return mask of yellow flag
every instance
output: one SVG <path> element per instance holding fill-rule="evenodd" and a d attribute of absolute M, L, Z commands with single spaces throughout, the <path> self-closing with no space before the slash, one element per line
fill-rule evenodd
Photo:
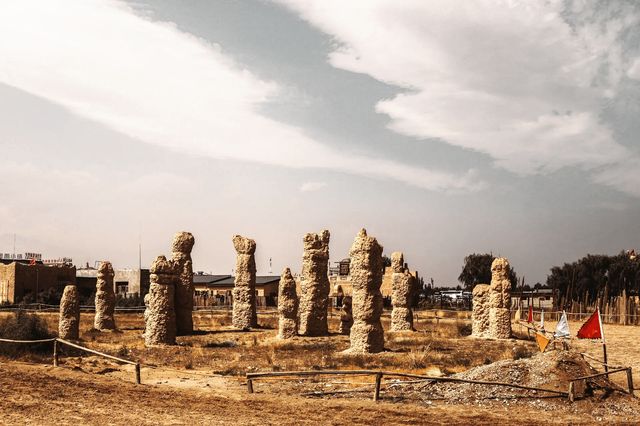
<path fill-rule="evenodd" d="M 536 342 L 537 342 L 540 349 L 540 352 L 544 352 L 550 341 L 545 335 L 538 333 L 536 333 Z"/>

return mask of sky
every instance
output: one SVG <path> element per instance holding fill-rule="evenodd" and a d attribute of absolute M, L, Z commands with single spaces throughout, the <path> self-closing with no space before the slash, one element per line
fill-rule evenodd
<path fill-rule="evenodd" d="M 116 268 L 138 267 L 140 244 L 144 268 L 159 254 L 169 255 L 173 233 L 190 230 L 195 236 L 194 269 L 219 274 L 231 273 L 236 261 L 231 239 L 236 233 L 255 239 L 258 274 L 279 274 L 284 267 L 300 272 L 303 234 L 327 229 L 331 231 L 330 262 L 345 258 L 359 229 L 363 227 L 383 245 L 385 254 L 402 251 L 410 267 L 437 285 L 455 286 L 466 254 L 487 252 L 506 257 L 526 283 L 545 282 L 550 268 L 592 253 L 611 254 L 640 245 L 640 4 L 633 1 L 558 1 L 476 0 L 463 2 L 407 0 L 273 0 L 134 0 L 24 0 L 0 2 L 0 239 L 1 253 L 18 252 L 40 252 L 45 258 L 72 257 L 77 265 L 110 259 Z"/>

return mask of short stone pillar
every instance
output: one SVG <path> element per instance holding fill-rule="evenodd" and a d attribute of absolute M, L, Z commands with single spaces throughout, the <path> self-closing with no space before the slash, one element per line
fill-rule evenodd
<path fill-rule="evenodd" d="M 277 337 L 280 339 L 288 339 L 296 336 L 298 331 L 298 298 L 296 292 L 296 284 L 289 268 L 285 268 L 283 272 L 279 284 L 278 299 L 279 329 Z"/>
<path fill-rule="evenodd" d="M 94 328 L 98 330 L 115 330 L 116 328 L 114 316 L 116 299 L 114 291 L 114 271 L 110 262 L 105 261 L 100 263 L 97 274 L 95 301 L 95 309 Z"/>
<path fill-rule="evenodd" d="M 339 333 L 345 335 L 349 335 L 351 328 L 353 324 L 352 307 L 352 296 L 344 296 L 342 302 L 342 307 L 340 316 L 340 320 Z"/>
<path fill-rule="evenodd" d="M 58 331 L 58 337 L 67 340 L 79 340 L 79 334 L 80 312 L 79 294 L 76 285 L 67 285 L 64 289 L 60 304 L 59 324 Z"/>
<path fill-rule="evenodd" d="M 144 334 L 146 346 L 164 345 L 174 345 L 176 341 L 175 291 L 176 283 L 178 279 L 178 270 L 174 262 L 167 260 L 165 256 L 158 256 L 152 264 L 150 268 L 150 285 L 148 301 L 148 307 L 145 313 L 146 321 L 146 326 Z"/>
<path fill-rule="evenodd" d="M 233 237 L 234 247 L 237 253 L 235 275 L 235 279 L 233 293 L 233 307 L 232 324 L 236 329 L 247 330 L 253 327 L 257 327 L 256 298 L 255 292 L 256 278 L 256 271 L 255 256 L 256 244 L 254 240 L 237 235 Z"/>
<path fill-rule="evenodd" d="M 394 252 L 391 257 L 392 279 L 392 302 L 391 325 L 390 329 L 393 331 L 413 331 L 413 313 L 411 307 L 414 283 L 413 277 L 408 270 L 405 270 L 404 263 L 403 253 L 399 252 Z"/>
<path fill-rule="evenodd" d="M 491 268 L 492 276 L 489 295 L 489 337 L 501 339 L 507 339 L 511 337 L 511 317 L 510 313 L 511 301 L 511 283 L 509 279 L 510 267 L 508 260 L 505 258 L 497 258 L 493 260 Z"/>
<path fill-rule="evenodd" d="M 349 352 L 356 353 L 376 353 L 384 350 L 384 332 L 380 319 L 383 308 L 383 302 L 380 290 L 382 282 L 383 267 L 382 254 L 383 248 L 375 238 L 367 236 L 366 230 L 362 229 L 355 239 L 350 251 L 350 268 L 352 284 L 353 316 L 354 321 L 350 333 L 350 340 L 351 344 Z"/>
<path fill-rule="evenodd" d="M 487 337 L 489 330 L 489 300 L 490 286 L 486 284 L 478 284 L 473 288 L 472 295 L 472 336 L 477 337 Z"/>
<path fill-rule="evenodd" d="M 318 233 L 307 233 L 303 239 L 304 250 L 303 254 L 302 271 L 300 282 L 301 288 L 299 334 L 306 336 L 323 336 L 328 335 L 328 320 L 327 315 L 330 287 L 328 276 L 329 247 L 330 235 L 328 229 Z"/>
<path fill-rule="evenodd" d="M 179 279 L 176 284 L 175 297 L 176 325 L 177 335 L 191 335 L 193 332 L 193 320 L 192 316 L 193 308 L 194 287 L 193 282 L 193 270 L 191 253 L 195 240 L 193 235 L 188 232 L 180 232 L 174 235 L 172 246 L 172 260 L 176 265 L 179 275 Z"/>

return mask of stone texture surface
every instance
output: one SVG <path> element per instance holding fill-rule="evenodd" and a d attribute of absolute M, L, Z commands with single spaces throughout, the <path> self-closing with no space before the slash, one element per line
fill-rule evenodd
<path fill-rule="evenodd" d="M 477 337 L 485 337 L 488 335 L 489 323 L 489 300 L 490 286 L 487 284 L 480 284 L 473 287 L 472 298 L 472 336 Z"/>
<path fill-rule="evenodd" d="M 298 298 L 296 292 L 296 284 L 289 268 L 285 268 L 283 272 L 279 283 L 278 298 L 279 328 L 277 337 L 280 339 L 288 339 L 296 336 L 298 331 Z"/>
<path fill-rule="evenodd" d="M 60 304 L 59 327 L 58 332 L 58 336 L 63 339 L 72 340 L 79 340 L 79 334 L 80 311 L 79 294 L 76 285 L 67 285 L 64 289 Z"/>
<path fill-rule="evenodd" d="M 391 257 L 392 279 L 392 303 L 391 324 L 390 329 L 393 331 L 409 331 L 413 330 L 413 313 L 411 307 L 414 286 L 413 277 L 407 269 L 405 271 L 403 254 L 400 252 L 394 252 Z"/>
<path fill-rule="evenodd" d="M 507 258 L 497 258 L 493 260 L 491 268 L 492 276 L 489 295 L 489 337 L 495 338 L 506 339 L 511 337 L 511 322 L 510 317 L 511 297 L 510 293 L 511 289 L 511 283 L 509 279 L 510 266 Z"/>
<path fill-rule="evenodd" d="M 382 254 L 383 247 L 379 244 L 376 239 L 367 235 L 366 230 L 362 229 L 358 234 L 350 250 L 351 266 L 353 314 L 354 321 L 350 333 L 350 341 L 351 345 L 348 351 L 354 353 L 376 353 L 384 350 L 384 332 L 380 320 L 383 307 L 382 295 L 380 289 L 382 282 L 383 267 Z"/>
<path fill-rule="evenodd" d="M 116 300 L 114 290 L 114 271 L 111 263 L 106 261 L 100 263 L 97 274 L 95 301 L 95 309 L 94 328 L 98 330 L 115 330 L 116 326 L 114 317 L 115 305 Z"/>
<path fill-rule="evenodd" d="M 176 343 L 175 289 L 179 272 L 175 263 L 169 260 L 164 256 L 158 256 L 152 264 L 150 268 L 150 286 L 148 302 L 148 307 L 145 313 L 146 322 L 146 326 L 144 334 L 145 338 L 145 345 L 149 346 L 162 345 L 172 345 Z"/>
<path fill-rule="evenodd" d="M 178 232 L 174 237 L 172 247 L 172 260 L 176 265 L 179 275 L 179 279 L 176 284 L 175 295 L 176 329 L 178 335 L 189 335 L 193 333 L 193 318 L 192 320 L 194 290 L 193 279 L 193 271 L 191 253 L 195 240 L 192 234 L 188 232 Z"/>
<path fill-rule="evenodd" d="M 232 323 L 233 327 L 243 330 L 247 330 L 253 327 L 257 327 L 256 300 L 255 292 L 256 278 L 256 271 L 255 256 L 256 244 L 254 240 L 237 235 L 233 236 L 233 244 L 237 253 L 235 275 L 235 279 L 233 293 L 233 310 Z"/>
<path fill-rule="evenodd" d="M 306 336 L 321 336 L 328 335 L 327 311 L 328 307 L 330 287 L 328 276 L 329 244 L 330 236 L 328 229 L 318 233 L 309 233 L 304 236 L 303 241 L 304 248 L 301 281 L 300 313 L 299 334 Z"/>
<path fill-rule="evenodd" d="M 351 328 L 353 324 L 352 307 L 352 296 L 344 296 L 342 303 L 342 307 L 341 311 L 340 320 L 339 332 L 345 335 L 349 335 Z"/>

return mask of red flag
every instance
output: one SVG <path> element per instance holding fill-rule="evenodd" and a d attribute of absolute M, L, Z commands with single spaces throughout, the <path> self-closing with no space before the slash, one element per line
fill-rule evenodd
<path fill-rule="evenodd" d="M 602 339 L 602 331 L 600 323 L 599 312 L 597 309 L 582 326 L 579 330 L 577 334 L 577 338 L 590 339 Z"/>
<path fill-rule="evenodd" d="M 527 321 L 529 323 L 533 323 L 533 310 L 532 305 L 530 305 L 528 310 L 528 314 Z"/>

